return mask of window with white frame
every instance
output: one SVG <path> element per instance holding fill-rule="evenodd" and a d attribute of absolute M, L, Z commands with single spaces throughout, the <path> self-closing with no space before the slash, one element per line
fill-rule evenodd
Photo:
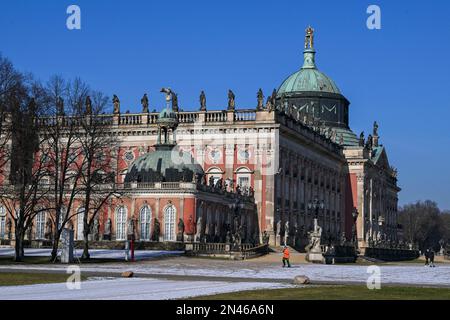
<path fill-rule="evenodd" d="M 0 206 L 0 239 L 4 239 L 6 234 L 6 211 L 4 207 L 2 206 Z"/>
<path fill-rule="evenodd" d="M 84 240 L 84 217 L 85 209 L 83 208 L 79 208 L 77 211 L 77 240 Z"/>
<path fill-rule="evenodd" d="M 210 168 L 207 172 L 208 184 L 210 178 L 213 177 L 214 184 L 214 186 L 221 177 L 222 179 L 222 176 L 223 172 L 218 168 L 216 167 L 212 167 L 214 168 Z"/>
<path fill-rule="evenodd" d="M 250 177 L 246 176 L 241 176 L 239 177 L 238 178 L 238 184 L 241 188 L 244 187 L 249 187 L 250 183 Z"/>
<path fill-rule="evenodd" d="M 150 240 L 150 236 L 151 216 L 151 211 L 150 206 L 146 205 L 141 208 L 140 213 L 140 239 L 143 240 Z"/>
<path fill-rule="evenodd" d="M 252 172 L 247 168 L 246 167 L 242 167 L 237 170 L 236 169 L 237 181 L 237 185 L 238 185 L 242 188 L 251 186 L 251 180 L 250 180 Z"/>
<path fill-rule="evenodd" d="M 164 209 L 164 241 L 175 241 L 175 207 L 172 205 L 169 206 Z"/>
<path fill-rule="evenodd" d="M 116 240 L 126 240 L 126 229 L 127 215 L 127 211 L 125 207 L 121 206 L 116 209 Z"/>
<path fill-rule="evenodd" d="M 36 239 L 44 239 L 45 237 L 45 232 L 46 216 L 46 212 L 42 211 L 43 212 L 39 212 L 36 217 Z"/>

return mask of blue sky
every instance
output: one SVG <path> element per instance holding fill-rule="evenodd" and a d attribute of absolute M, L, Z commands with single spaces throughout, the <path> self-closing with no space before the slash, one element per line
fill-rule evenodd
<path fill-rule="evenodd" d="M 68 78 L 79 76 L 94 88 L 120 97 L 122 110 L 140 111 L 140 99 L 145 91 L 149 94 L 151 109 L 163 107 L 163 97 L 159 92 L 160 87 L 169 86 L 178 93 L 180 106 L 185 110 L 198 109 L 198 93 L 205 89 L 209 109 L 220 109 L 226 106 L 228 89 L 235 91 L 237 108 L 255 107 L 256 93 L 260 86 L 267 95 L 287 77 L 301 66 L 304 30 L 309 23 L 316 29 L 315 45 L 317 52 L 316 61 L 319 69 L 334 79 L 342 92 L 351 102 L 350 125 L 358 135 L 361 130 L 370 131 L 374 120 L 378 120 L 381 141 L 387 148 L 391 164 L 399 169 L 400 203 L 429 199 L 437 201 L 441 208 L 450 209 L 450 132 L 448 121 L 450 114 L 450 2 L 445 0 L 423 1 L 367 1 L 361 0 L 331 1 L 260 1 L 194 1 L 137 1 L 75 0 L 33 1 L 16 0 L 0 2 L 0 52 L 12 60 L 18 69 L 31 72 L 44 81 L 54 74 L 60 74 Z M 72 3 L 81 7 L 82 30 L 69 31 L 66 27 L 66 9 Z M 381 7 L 382 30 L 370 30 L 366 28 L 367 8 L 372 3 Z"/>

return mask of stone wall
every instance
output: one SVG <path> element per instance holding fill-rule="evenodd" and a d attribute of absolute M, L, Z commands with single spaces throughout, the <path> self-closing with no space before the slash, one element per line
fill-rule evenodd
<path fill-rule="evenodd" d="M 419 258 L 420 254 L 418 250 L 399 249 L 377 248 L 371 248 L 369 247 L 364 249 L 364 255 L 368 257 L 386 261 L 394 261 L 413 260 Z"/>

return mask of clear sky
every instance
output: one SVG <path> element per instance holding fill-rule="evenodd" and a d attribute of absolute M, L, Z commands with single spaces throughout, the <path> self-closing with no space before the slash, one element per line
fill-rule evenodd
<path fill-rule="evenodd" d="M 442 209 L 450 209 L 450 0 L 425 1 L 335 0 L 308 1 L 298 0 L 259 1 L 217 0 L 141 1 L 71 0 L 10 1 L 0 0 L 0 52 L 12 60 L 18 69 L 31 72 L 45 82 L 51 74 L 60 74 L 68 78 L 79 76 L 93 87 L 110 95 L 117 94 L 121 100 L 121 111 L 139 112 L 142 93 L 149 93 L 151 110 L 163 107 L 163 98 L 158 89 L 167 85 L 179 94 L 179 106 L 185 110 L 199 109 L 198 92 L 205 90 L 209 109 L 220 109 L 226 106 L 228 89 L 235 91 L 237 108 L 249 108 L 256 106 L 256 91 L 261 87 L 267 95 L 287 77 L 301 66 L 304 30 L 310 23 L 315 29 L 316 61 L 319 69 L 335 80 L 341 91 L 351 102 L 350 125 L 357 134 L 363 130 L 370 132 L 374 120 L 378 120 L 381 142 L 387 147 L 390 163 L 399 169 L 400 204 L 427 199 L 436 200 Z M 67 30 L 66 25 L 66 9 L 71 3 L 81 7 L 81 30 Z M 381 7 L 381 30 L 369 30 L 366 26 L 367 8 L 372 3 Z"/>

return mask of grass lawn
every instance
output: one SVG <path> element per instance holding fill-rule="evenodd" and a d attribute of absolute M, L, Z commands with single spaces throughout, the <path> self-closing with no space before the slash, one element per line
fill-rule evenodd
<path fill-rule="evenodd" d="M 193 298 L 196 300 L 262 300 L 266 299 L 271 300 L 425 300 L 429 299 L 434 300 L 450 300 L 450 289 L 446 288 L 431 288 L 382 286 L 381 290 L 370 290 L 365 286 L 349 285 L 343 286 L 337 285 L 335 286 L 315 286 L 299 288 L 276 289 L 247 291 L 238 292 L 199 297 Z"/>
<path fill-rule="evenodd" d="M 69 276 L 68 274 L 59 274 L 37 273 L 0 273 L 0 286 L 30 285 L 33 284 L 56 283 L 65 283 Z M 83 280 L 87 279 L 81 275 L 81 279 Z"/>

